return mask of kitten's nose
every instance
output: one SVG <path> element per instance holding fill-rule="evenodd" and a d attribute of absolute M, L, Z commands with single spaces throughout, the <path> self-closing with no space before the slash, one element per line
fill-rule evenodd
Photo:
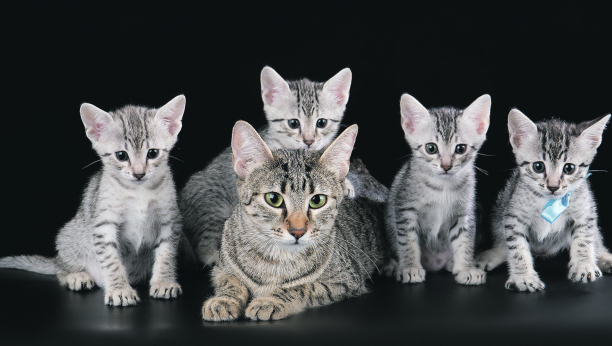
<path fill-rule="evenodd" d="M 559 186 L 553 186 L 547 185 L 547 188 L 552 192 L 554 192 L 558 190 L 559 188 Z"/>
<path fill-rule="evenodd" d="M 290 227 L 289 232 L 296 240 L 300 239 L 306 232 L 306 229 L 304 228 L 296 229 L 298 228 L 291 228 Z"/>
<path fill-rule="evenodd" d="M 133 173 L 134 178 L 135 177 L 139 180 L 140 180 L 144 177 L 146 173 Z"/>
<path fill-rule="evenodd" d="M 304 143 L 308 146 L 309 146 L 313 144 L 314 142 L 314 140 L 306 140 L 305 138 Z"/>
<path fill-rule="evenodd" d="M 447 172 L 453 167 L 450 165 L 442 165 L 441 167 L 443 168 L 445 172 Z"/>

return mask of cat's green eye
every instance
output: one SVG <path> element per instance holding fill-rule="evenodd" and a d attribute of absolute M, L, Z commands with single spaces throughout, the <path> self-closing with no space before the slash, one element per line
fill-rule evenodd
<path fill-rule="evenodd" d="M 460 144 L 456 146 L 455 153 L 460 154 L 464 154 L 466 152 L 467 146 L 464 144 Z"/>
<path fill-rule="evenodd" d="M 295 129 L 299 128 L 300 127 L 300 123 L 298 119 L 291 119 L 287 121 L 290 128 Z"/>
<path fill-rule="evenodd" d="M 534 162 L 532 166 L 533 171 L 537 173 L 543 173 L 545 170 L 545 164 L 542 162 Z"/>
<path fill-rule="evenodd" d="M 119 151 L 115 153 L 115 155 L 118 161 L 127 161 L 129 158 L 128 153 L 124 151 Z"/>
<path fill-rule="evenodd" d="M 429 143 L 425 145 L 425 150 L 426 148 L 427 153 L 432 154 L 434 154 L 438 152 L 438 148 L 436 144 L 432 143 Z"/>
<path fill-rule="evenodd" d="M 574 173 L 575 169 L 575 165 L 570 163 L 566 164 L 565 163 L 563 170 L 564 173 L 569 175 Z"/>
<path fill-rule="evenodd" d="M 326 196 L 322 194 L 319 194 L 314 196 L 310 199 L 309 204 L 310 208 L 316 209 L 320 208 L 325 205 L 326 201 Z"/>
<path fill-rule="evenodd" d="M 271 192 L 265 194 L 265 199 L 268 204 L 276 208 L 280 207 L 283 203 L 283 199 L 281 195 L 277 193 Z"/>

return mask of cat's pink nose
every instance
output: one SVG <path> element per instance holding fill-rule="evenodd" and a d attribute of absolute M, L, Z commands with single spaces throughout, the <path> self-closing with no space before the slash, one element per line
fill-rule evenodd
<path fill-rule="evenodd" d="M 133 173 L 133 176 L 137 178 L 139 180 L 140 180 L 144 177 L 146 173 L 142 173 L 136 174 L 138 173 Z"/>
<path fill-rule="evenodd" d="M 306 232 L 306 229 L 303 228 L 299 229 L 294 228 L 290 228 L 289 231 L 290 234 L 297 240 L 301 238 Z"/>
<path fill-rule="evenodd" d="M 443 168 L 445 172 L 449 171 L 452 167 L 453 166 L 447 165 L 442 165 L 441 167 Z"/>
<path fill-rule="evenodd" d="M 547 188 L 552 192 L 554 192 L 558 190 L 559 188 L 559 186 L 549 186 L 548 184 Z"/>
<path fill-rule="evenodd" d="M 308 146 L 312 145 L 314 142 L 314 140 L 304 140 L 304 143 Z"/>

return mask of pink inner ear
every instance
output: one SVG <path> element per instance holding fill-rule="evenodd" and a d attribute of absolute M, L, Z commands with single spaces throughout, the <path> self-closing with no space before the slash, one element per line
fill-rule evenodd
<path fill-rule="evenodd" d="M 273 89 L 264 92 L 264 97 L 266 101 L 267 104 L 273 104 L 273 103 L 275 96 L 276 93 L 273 92 Z"/>
<path fill-rule="evenodd" d="M 479 122 L 478 126 L 476 130 L 477 134 L 482 135 L 484 133 L 485 129 L 485 127 L 486 123 L 484 122 Z"/>
<path fill-rule="evenodd" d="M 413 134 L 415 130 L 415 126 L 414 125 L 411 121 L 407 120 L 404 120 L 403 122 L 403 126 L 404 130 L 405 130 L 409 132 L 409 134 Z"/>

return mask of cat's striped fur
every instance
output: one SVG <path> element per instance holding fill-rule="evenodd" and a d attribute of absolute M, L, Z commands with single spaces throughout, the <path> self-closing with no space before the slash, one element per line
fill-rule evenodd
<path fill-rule="evenodd" d="M 0 267 L 24 269 L 45 274 L 56 274 L 61 284 L 73 290 L 90 289 L 97 285 L 105 289 L 104 303 L 108 305 L 123 306 L 136 304 L 139 300 L 138 293 L 129 285 L 150 278 L 150 295 L 155 298 L 173 298 L 182 292 L 175 278 L 176 251 L 181 232 L 180 217 L 176 200 L 176 193 L 168 161 L 170 151 L 177 140 L 185 105 L 185 97 L 180 95 L 158 110 L 134 106 L 126 106 L 116 111 L 107 113 L 89 104 L 81 105 L 81 115 L 87 134 L 100 158 L 103 165 L 102 169 L 91 178 L 85 190 L 82 201 L 75 217 L 62 228 L 56 239 L 57 257 L 25 256 L 0 258 Z"/>
<path fill-rule="evenodd" d="M 579 124 L 572 124 L 553 119 L 535 124 L 517 109 L 510 111 L 508 119 L 510 139 L 518 166 L 499 195 L 492 216 L 492 227 L 495 243 L 494 248 L 479 255 L 478 266 L 489 271 L 507 260 L 510 275 L 505 288 L 534 292 L 545 288 L 533 266 L 533 256 L 551 256 L 565 249 L 569 249 L 570 257 L 568 279 L 577 282 L 595 281 L 601 274 L 601 270 L 612 272 L 612 256 L 603 245 L 602 234 L 598 231 L 596 205 L 588 182 L 584 179 L 600 144 L 602 132 L 611 115 Z M 549 200 L 561 197 L 572 190 L 569 207 L 551 224 L 542 217 L 542 209 Z M 535 163 L 543 164 L 545 168 L 541 173 L 536 171 Z M 574 171 L 564 171 L 566 165 L 573 165 Z"/>
<path fill-rule="evenodd" d="M 458 283 L 473 285 L 485 283 L 485 272 L 473 266 L 473 251 L 475 232 L 475 178 L 474 163 L 477 153 L 485 139 L 489 123 L 490 97 L 484 94 L 464 110 L 447 107 L 426 110 L 412 95 L 404 94 L 401 100 L 402 127 L 412 152 L 411 158 L 400 170 L 393 183 L 390 191 L 386 217 L 387 231 L 392 248 L 398 262 L 396 268 L 393 260 L 385 269 L 388 275 L 396 275 L 397 280 L 406 283 L 417 283 L 425 280 L 425 269 L 435 271 L 444 267 L 453 273 Z M 460 145 L 464 152 L 458 153 Z"/>
<path fill-rule="evenodd" d="M 347 67 L 325 83 L 314 82 L 307 79 L 287 82 L 270 67 L 265 67 L 261 74 L 262 98 L 268 125 L 260 134 L 270 149 L 310 149 L 319 150 L 329 145 L 336 135 L 348 100 L 351 78 L 351 72 Z M 203 170 L 194 174 L 181 191 L 179 204 L 184 220 L 185 229 L 201 262 L 213 266 L 217 260 L 223 226 L 238 202 L 238 198 L 235 187 L 236 177 L 232 167 L 232 150 L 228 147 Z M 384 203 L 388 190 L 368 173 L 361 161 L 355 163 L 355 171 L 349 174 L 345 185 L 346 193 L 352 197 L 356 195 L 367 195 Z M 299 127 L 293 129 L 289 123 L 296 120 Z M 325 126 L 316 125 L 318 121 L 325 121 Z"/>
<path fill-rule="evenodd" d="M 234 151 L 234 166 L 238 175 L 237 186 L 240 201 L 224 226 L 220 261 L 213 269 L 214 296 L 205 302 L 202 313 L 205 320 L 216 321 L 233 320 L 243 315 L 254 320 L 271 320 L 284 318 L 310 307 L 328 304 L 367 292 L 366 281 L 385 260 L 387 255 L 384 237 L 383 209 L 381 205 L 365 198 L 344 199 L 343 182 L 349 168 L 349 159 L 357 132 L 356 124 L 345 130 L 324 153 L 306 150 L 269 150 L 253 128 L 245 122 L 238 122 L 234 129 L 232 144 Z M 270 192 L 283 196 L 283 204 L 275 208 L 265 200 L 265 195 Z M 326 195 L 326 203 L 317 209 L 308 203 L 319 194 Z"/>

